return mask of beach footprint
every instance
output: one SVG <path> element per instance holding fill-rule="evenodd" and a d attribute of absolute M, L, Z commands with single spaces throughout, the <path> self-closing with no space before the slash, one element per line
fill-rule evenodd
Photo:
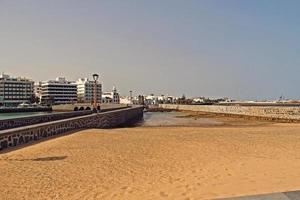
<path fill-rule="evenodd" d="M 161 198 L 162 197 L 168 197 L 168 194 L 162 191 L 160 193 Z"/>

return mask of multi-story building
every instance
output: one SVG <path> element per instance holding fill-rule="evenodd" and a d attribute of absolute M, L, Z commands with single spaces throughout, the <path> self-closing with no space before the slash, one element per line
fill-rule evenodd
<path fill-rule="evenodd" d="M 91 81 L 87 78 L 81 78 L 76 82 L 77 86 L 77 92 L 78 102 L 83 103 L 89 103 L 93 102 L 94 98 L 94 81 Z M 97 94 L 97 102 L 101 102 L 102 92 L 102 85 L 101 83 L 97 83 L 97 90 L 96 88 Z"/>
<path fill-rule="evenodd" d="M 119 104 L 120 102 L 120 96 L 118 92 L 117 91 L 116 87 L 114 86 L 112 91 L 110 92 L 104 92 L 102 96 L 102 103 L 110 103 Z"/>
<path fill-rule="evenodd" d="M 25 78 L 17 77 L 19 78 L 11 77 L 8 75 L 4 74 L 0 75 L 0 106 L 18 106 L 19 104 L 26 103 L 31 103 L 34 95 L 33 88 L 34 83 L 32 80 Z"/>
<path fill-rule="evenodd" d="M 76 103 L 77 101 L 77 84 L 74 82 L 68 81 L 64 78 L 56 78 L 56 80 L 51 80 L 43 82 L 42 81 L 41 88 L 42 92 L 41 93 L 41 100 L 43 104 L 46 104 L 50 105 L 55 104 L 67 104 Z"/>

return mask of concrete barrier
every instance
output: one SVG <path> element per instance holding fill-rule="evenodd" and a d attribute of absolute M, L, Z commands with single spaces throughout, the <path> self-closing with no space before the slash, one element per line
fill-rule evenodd
<path fill-rule="evenodd" d="M 92 114 L 85 116 L 76 117 L 50 122 L 38 124 L 22 127 L 11 129 L 4 130 L 0 131 L 0 150 L 35 141 L 45 138 L 65 133 L 70 131 L 74 131 L 82 129 L 95 128 L 110 128 L 117 127 L 133 123 L 139 120 L 143 117 L 143 107 L 134 107 L 130 108 L 123 109 L 96 114 Z"/>
<path fill-rule="evenodd" d="M 0 113 L 4 113 L 21 112 L 51 112 L 52 110 L 52 108 L 50 107 L 35 107 L 31 108 L 27 107 L 26 108 L 10 107 L 3 107 L 5 108 L 0 108 Z"/>
<path fill-rule="evenodd" d="M 234 115 L 241 115 L 253 117 L 257 117 L 273 119 L 278 119 L 292 121 L 296 121 L 300 120 L 300 107 L 277 106 L 232 106 L 210 105 L 188 105 L 166 104 L 160 104 L 159 106 L 160 108 L 178 110 L 182 110 L 200 112 L 216 113 Z"/>

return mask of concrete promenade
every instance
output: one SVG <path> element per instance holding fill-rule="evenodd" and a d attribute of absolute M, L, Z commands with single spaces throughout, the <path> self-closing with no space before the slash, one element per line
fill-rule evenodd
<path fill-rule="evenodd" d="M 133 123 L 143 117 L 143 107 L 139 106 L 127 108 L 117 110 L 83 116 L 76 117 L 60 120 L 44 123 L 4 130 L 0 131 L 0 150 L 35 141 L 45 138 L 69 132 L 83 129 L 94 128 L 109 128 L 122 126 L 131 123 Z"/>
<path fill-rule="evenodd" d="M 20 127 L 27 126 L 40 123 L 44 123 L 54 121 L 59 120 L 76 117 L 93 114 L 91 110 L 85 110 L 83 111 L 64 112 L 58 113 L 48 113 L 43 115 L 31 116 L 17 118 L 11 119 L 0 120 L 0 130 L 2 130 Z"/>
<path fill-rule="evenodd" d="M 52 111 L 52 108 L 50 107 L 31 107 L 33 108 L 28 107 L 24 108 L 14 107 L 2 107 L 4 108 L 0 108 L 0 113 L 4 113 L 21 112 L 48 112 Z"/>

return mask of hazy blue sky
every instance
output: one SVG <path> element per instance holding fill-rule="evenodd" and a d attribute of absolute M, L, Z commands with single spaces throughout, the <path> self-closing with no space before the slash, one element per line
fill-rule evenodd
<path fill-rule="evenodd" d="M 283 94 L 287 98 L 300 98 L 300 0 L 193 0 L 103 0 L 0 0 L 0 70 L 13 75 L 23 75 L 38 80 L 52 79 L 58 76 L 64 76 L 68 79 L 75 79 L 88 76 L 96 72 L 100 74 L 105 89 L 110 89 L 114 83 L 123 94 L 128 94 L 129 89 L 138 93 L 148 93 L 196 96 L 229 96 L 235 98 L 249 98 L 253 99 L 276 98 Z"/>

